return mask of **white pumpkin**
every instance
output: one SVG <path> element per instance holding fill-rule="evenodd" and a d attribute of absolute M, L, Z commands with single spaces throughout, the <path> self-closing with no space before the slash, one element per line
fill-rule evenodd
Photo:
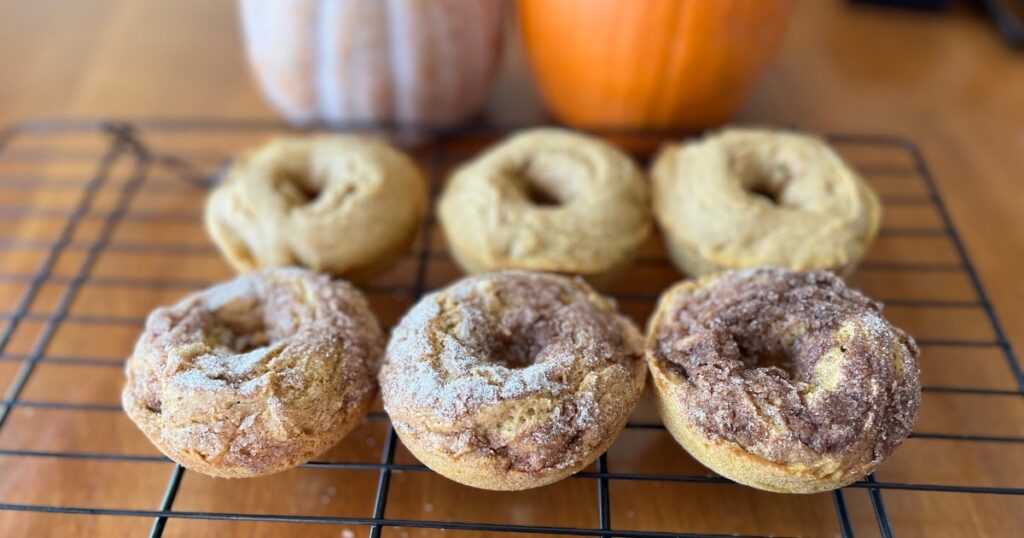
<path fill-rule="evenodd" d="M 477 113 L 486 98 L 499 59 L 503 25 L 504 2 L 500 0 L 239 0 L 248 58 L 269 102 L 288 119 L 294 123 L 363 121 L 376 122 L 388 121 L 437 127 L 456 124 Z"/>

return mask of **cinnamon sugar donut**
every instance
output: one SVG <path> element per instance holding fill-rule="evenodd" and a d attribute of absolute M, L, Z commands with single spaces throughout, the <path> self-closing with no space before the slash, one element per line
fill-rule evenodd
<path fill-rule="evenodd" d="M 219 477 L 250 477 L 272 473 L 303 463 L 335 444 L 361 421 L 376 394 L 375 377 L 384 346 L 384 337 L 362 294 L 353 286 L 299 268 L 262 270 L 189 296 L 173 306 L 152 311 L 126 367 L 127 381 L 122 397 L 124 410 L 162 452 L 188 469 Z"/>
<path fill-rule="evenodd" d="M 428 467 L 457 482 L 484 489 L 519 490 L 549 484 L 584 468 L 596 459 L 621 431 L 643 388 L 645 377 L 642 336 L 635 326 L 581 280 L 549 274 L 509 271 L 467 278 L 422 299 L 394 329 L 380 376 L 384 406 L 403 444 Z"/>
<path fill-rule="evenodd" d="M 840 279 L 827 271 L 803 273 L 768 268 L 728 272 L 676 285 L 663 295 L 648 327 L 647 354 L 662 418 L 675 439 L 695 458 L 724 477 L 764 490 L 793 493 L 813 493 L 842 487 L 873 471 L 911 432 L 920 404 L 918 349 L 911 338 L 881 317 L 881 305 L 846 287 Z"/>
<path fill-rule="evenodd" d="M 584 276 L 591 284 L 601 286 L 613 280 L 632 260 L 653 227 L 649 206 L 647 185 L 643 175 L 630 158 L 614 147 L 598 139 L 562 129 L 542 128 L 520 132 L 454 172 L 438 203 L 438 217 L 453 257 L 466 272 L 479 273 L 504 269 L 521 269 Z"/>
<path fill-rule="evenodd" d="M 229 263 L 241 273 L 267 267 L 299 266 L 356 281 L 367 280 L 390 267 L 403 256 L 414 239 L 426 208 L 426 189 L 424 180 L 413 162 L 405 155 L 382 141 L 356 135 L 323 135 L 308 137 L 281 137 L 238 159 L 223 181 L 210 195 L 206 204 L 205 221 L 208 232 Z"/>
<path fill-rule="evenodd" d="M 873 190 L 822 139 L 798 133 L 746 128 L 731 128 L 663 149 L 652 168 L 653 209 L 673 262 L 681 271 L 692 276 L 703 276 L 723 269 L 774 266 L 798 270 L 830 269 L 844 275 L 852 272 L 876 236 L 881 222 L 881 205 Z"/>

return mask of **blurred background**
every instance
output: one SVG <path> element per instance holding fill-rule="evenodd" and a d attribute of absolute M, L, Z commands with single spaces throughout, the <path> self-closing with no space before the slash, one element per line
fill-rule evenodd
<path fill-rule="evenodd" d="M 735 116 L 738 121 L 799 123 L 801 127 L 840 130 L 878 130 L 880 126 L 913 134 L 919 130 L 948 129 L 951 133 L 984 126 L 995 139 L 1021 145 L 1020 132 L 1000 131 L 1000 126 L 1020 126 L 1024 121 L 1020 97 L 1024 81 L 1024 55 L 1008 45 L 985 10 L 975 2 L 919 0 L 915 3 L 946 5 L 938 10 L 902 9 L 842 0 L 799 1 L 777 52 Z M 247 64 L 237 3 L 230 0 L 76 0 L 0 0 L 0 124 L 27 117 L 66 115 L 272 117 L 276 113 L 264 100 Z M 486 101 L 487 114 L 504 121 L 529 122 L 542 118 L 544 109 L 527 72 L 516 31 L 509 31 L 498 82 Z"/>
<path fill-rule="evenodd" d="M 918 0 L 910 3 L 939 6 L 935 9 L 916 9 L 842 0 L 746 2 L 712 2 L 742 7 L 755 21 L 770 19 L 781 28 L 778 41 L 765 46 L 746 44 L 744 32 L 725 34 L 759 60 L 747 68 L 743 86 L 727 115 L 734 122 L 792 126 L 812 131 L 889 133 L 909 137 L 923 148 L 958 223 L 971 223 L 964 239 L 996 296 L 1010 299 L 996 304 L 1012 328 L 1024 335 L 1024 231 L 1019 211 L 1024 192 L 1024 54 L 1000 33 L 991 12 L 1019 13 L 1020 1 L 992 0 L 982 2 Z M 277 118 L 248 62 L 238 3 L 228 0 L 0 0 L 0 125 L 27 118 L 57 116 Z M 545 33 L 546 24 L 559 24 L 558 16 L 573 22 L 574 3 L 558 0 L 563 12 L 543 11 L 529 20 L 534 58 L 556 63 L 546 70 L 554 104 L 577 101 L 572 80 L 557 80 L 563 74 L 638 80 L 633 71 L 603 69 L 603 63 L 557 56 L 565 50 L 595 54 L 597 58 L 626 55 L 615 64 L 643 73 L 663 73 L 646 54 L 663 46 L 643 31 L 629 37 L 632 50 L 609 38 L 576 37 L 591 49 L 572 48 L 558 33 Z M 508 124 L 536 123 L 550 116 L 533 79 L 512 1 L 508 2 L 495 84 L 478 89 L 483 115 L 493 122 Z M 604 13 L 588 10 L 590 27 L 611 21 L 612 27 L 649 19 L 656 25 L 671 18 L 655 12 L 657 2 L 619 2 Z M 697 57 L 718 49 L 696 31 L 664 24 L 655 28 L 667 43 L 684 42 Z M 296 0 L 290 13 L 269 19 L 305 32 L 301 6 L 320 3 Z M 701 98 L 698 81 L 692 75 L 679 82 L 679 95 Z M 652 80 L 626 89 L 643 100 L 664 81 Z M 709 13 L 696 28 L 735 20 Z M 277 43 L 259 38 L 282 33 L 256 27 L 255 43 Z M 262 52 L 265 64 L 273 66 L 273 53 Z M 610 109 L 599 101 L 589 109 L 601 112 Z M 776 54 L 759 54 L 777 45 Z M 478 33 L 473 44 L 487 41 Z"/>

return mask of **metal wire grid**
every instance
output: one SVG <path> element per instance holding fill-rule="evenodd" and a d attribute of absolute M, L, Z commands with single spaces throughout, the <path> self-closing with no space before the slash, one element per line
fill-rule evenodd
<path fill-rule="evenodd" d="M 83 187 L 80 198 L 72 210 L 0 205 L 0 215 L 10 218 L 45 215 L 63 218 L 65 222 L 55 241 L 0 240 L 0 252 L 22 249 L 44 249 L 45 255 L 34 275 L 0 274 L 0 282 L 18 282 L 25 286 L 13 311 L 5 313 L 6 324 L 0 336 L 0 360 L 22 363 L 0 405 L 0 428 L 4 427 L 11 410 L 18 407 L 119 412 L 119 406 L 22 400 L 21 394 L 40 361 L 117 367 L 122 362 L 104 359 L 44 357 L 45 351 L 62 322 L 72 320 L 100 325 L 139 325 L 141 319 L 97 316 L 70 316 L 69 309 L 85 282 L 147 286 L 200 287 L 209 282 L 106 278 L 89 275 L 96 261 L 105 250 L 121 250 L 143 256 L 154 252 L 191 252 L 201 246 L 111 242 L 113 231 L 125 218 L 133 198 L 154 168 L 168 169 L 204 188 L 210 177 L 180 156 L 155 154 L 144 141 L 146 132 L 204 133 L 281 127 L 267 122 L 196 120 L 152 120 L 133 123 L 51 120 L 20 124 L 0 134 L 0 159 L 15 136 L 54 137 L 71 133 L 102 132 L 109 140 L 108 147 L 97 163 L 97 171 Z M 185 470 L 175 465 L 160 504 L 155 510 L 139 510 L 0 503 L 0 510 L 96 515 L 153 517 L 150 536 L 161 536 L 169 518 L 341 524 L 369 526 L 371 536 L 379 536 L 383 527 L 399 527 L 595 536 L 707 536 L 688 532 L 652 532 L 612 528 L 609 481 L 640 481 L 731 484 L 727 479 L 714 476 L 615 472 L 609 468 L 606 454 L 597 459 L 596 470 L 578 473 L 573 479 L 596 480 L 598 522 L 590 528 L 393 519 L 385 516 L 393 471 L 427 471 L 424 466 L 394 463 L 397 437 L 389 425 L 380 463 L 310 462 L 305 468 L 374 470 L 380 472 L 370 518 L 176 511 L 173 507 Z M 925 387 L 926 391 L 955 393 L 1024 396 L 1024 376 L 918 148 L 909 140 L 881 135 L 829 135 L 833 144 L 861 144 L 895 148 L 907 154 L 927 190 L 927 198 L 887 199 L 887 204 L 930 204 L 937 209 L 943 229 L 902 229 L 889 232 L 910 235 L 942 234 L 951 240 L 959 258 L 959 263 L 866 264 L 865 269 L 924 271 L 963 271 L 978 297 L 978 301 L 906 301 L 902 303 L 931 308 L 966 306 L 982 308 L 996 338 L 983 341 L 934 339 L 920 342 L 924 345 L 958 347 L 968 352 L 975 347 L 999 348 L 1014 378 L 1016 389 L 1008 390 L 950 387 Z M 882 495 L 885 489 L 1022 496 L 1024 488 L 894 482 L 883 482 L 871 475 L 849 487 L 867 489 L 881 536 L 894 535 Z M 97 193 L 107 184 L 114 161 L 130 157 L 133 169 L 127 181 L 120 184 L 115 205 L 103 218 L 95 241 L 75 242 L 72 234 L 90 210 Z M 429 144 L 431 184 L 434 191 L 441 183 L 449 144 L 463 136 L 503 134 L 503 130 L 479 126 L 450 132 L 413 132 L 418 142 Z M 408 291 L 415 301 L 427 290 L 426 269 L 431 259 L 448 255 L 431 251 L 433 220 L 429 214 L 416 253 L 416 274 L 410 286 L 370 286 L 372 292 Z M 0 457 L 66 458 L 123 461 L 169 461 L 160 456 L 0 449 Z M 28 320 L 43 322 L 44 326 L 27 356 L 4 353 L 20 323 Z M 1024 443 L 1023 437 L 914 432 L 913 438 L 977 442 Z M 46 283 L 66 285 L 52 314 L 34 314 L 29 309 Z M 52 274 L 59 255 L 75 248 L 86 252 L 77 274 L 69 278 Z M 55 177 L 0 177 L 0 188 L 33 188 L 37 185 L 59 186 L 63 180 Z M 838 526 L 845 538 L 855 536 L 842 490 L 832 492 Z M 132 218 L 196 220 L 197 214 L 151 215 L 136 212 Z M 368 128 L 401 138 L 410 133 L 380 126 L 346 126 L 364 130 Z M 619 301 L 655 301 L 655 294 L 618 294 Z M 662 424 L 630 424 L 629 429 L 663 429 Z M 665 264 L 664 258 L 643 260 L 639 263 Z M 387 420 L 383 413 L 372 413 L 371 420 Z"/>

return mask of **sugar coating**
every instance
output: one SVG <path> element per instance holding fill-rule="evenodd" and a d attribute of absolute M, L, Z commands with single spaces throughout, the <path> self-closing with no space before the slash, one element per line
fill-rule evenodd
<path fill-rule="evenodd" d="M 578 279 L 518 271 L 509 271 L 468 278 L 422 299 L 401 321 L 392 334 L 380 376 L 384 405 L 400 435 L 427 450 L 454 459 L 468 456 L 490 460 L 496 468 L 538 474 L 577 466 L 619 431 L 635 404 L 644 382 L 643 345 L 639 331 L 607 301 Z"/>
<path fill-rule="evenodd" d="M 747 451 L 774 462 L 814 464 L 821 456 L 833 456 L 852 465 L 876 466 L 909 435 L 920 405 L 918 350 L 912 338 L 883 319 L 880 304 L 849 288 L 833 273 L 822 271 L 804 273 L 764 268 L 729 272 L 687 285 L 668 295 L 654 333 L 652 359 L 676 373 L 682 384 L 678 394 L 691 422 L 708 436 L 736 443 Z M 764 364 L 769 358 L 780 364 Z"/>
<path fill-rule="evenodd" d="M 249 274 L 186 297 L 176 305 L 152 311 L 126 367 L 128 380 L 122 397 L 128 414 L 164 453 L 187 467 L 220 476 L 251 476 L 272 472 L 306 461 L 338 440 L 363 413 L 376 392 L 375 376 L 384 347 L 383 334 L 361 293 L 351 285 L 301 269 L 272 269 Z"/>

